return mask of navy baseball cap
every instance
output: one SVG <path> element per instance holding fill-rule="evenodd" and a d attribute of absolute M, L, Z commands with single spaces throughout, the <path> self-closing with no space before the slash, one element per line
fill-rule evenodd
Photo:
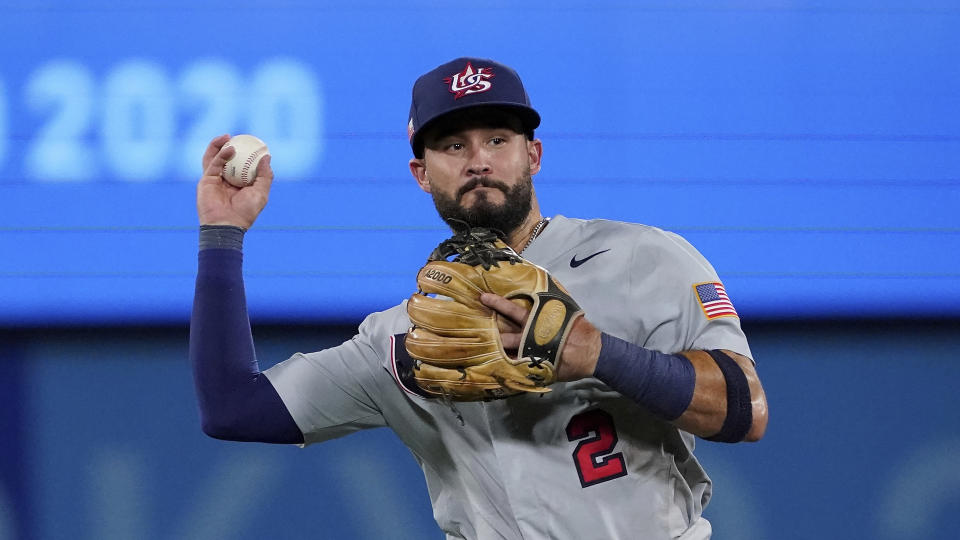
<path fill-rule="evenodd" d="M 512 68 L 488 59 L 461 57 L 444 64 L 419 77 L 413 87 L 408 130 L 408 135 L 415 157 L 423 158 L 422 130 L 441 117 L 451 112 L 474 107 L 495 107 L 508 109 L 520 119 L 524 132 L 531 133 L 540 125 L 540 116 L 533 108 L 519 76 Z"/>

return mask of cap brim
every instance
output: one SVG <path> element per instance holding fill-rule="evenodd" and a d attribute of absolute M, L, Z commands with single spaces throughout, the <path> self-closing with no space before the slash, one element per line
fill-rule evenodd
<path fill-rule="evenodd" d="M 540 115 L 530 107 L 512 102 L 495 102 L 472 103 L 447 110 L 423 123 L 410 140 L 415 157 L 422 158 L 423 150 L 422 136 L 424 132 L 440 122 L 439 121 L 455 113 L 470 109 L 490 108 L 505 109 L 517 115 L 520 120 L 523 132 L 530 132 L 539 127 L 541 120 Z"/>

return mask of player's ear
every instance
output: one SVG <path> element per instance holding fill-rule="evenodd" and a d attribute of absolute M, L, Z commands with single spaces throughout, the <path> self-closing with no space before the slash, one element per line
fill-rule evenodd
<path fill-rule="evenodd" d="M 412 158 L 409 163 L 410 172 L 422 190 L 430 194 L 431 192 L 429 181 L 426 176 L 426 167 L 424 159 Z"/>
<path fill-rule="evenodd" d="M 541 167 L 541 163 L 543 151 L 542 142 L 540 139 L 535 139 L 531 141 L 527 140 L 527 147 L 530 170 L 530 174 L 534 175 L 538 173 Z"/>

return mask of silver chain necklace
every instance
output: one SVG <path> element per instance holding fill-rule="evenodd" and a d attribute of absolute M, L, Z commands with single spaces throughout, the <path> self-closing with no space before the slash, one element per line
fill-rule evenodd
<path fill-rule="evenodd" d="M 525 246 L 520 250 L 521 255 L 532 243 L 549 221 L 549 218 L 542 218 L 537 224 L 534 229 L 530 237 Z"/>

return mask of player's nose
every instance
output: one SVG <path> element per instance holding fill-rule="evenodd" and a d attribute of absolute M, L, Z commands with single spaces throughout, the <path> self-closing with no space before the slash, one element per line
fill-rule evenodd
<path fill-rule="evenodd" d="M 492 169 L 490 166 L 481 164 L 476 164 L 468 167 L 467 172 L 469 176 L 486 176 L 492 174 Z"/>
<path fill-rule="evenodd" d="M 469 153 L 469 157 L 467 163 L 467 174 L 470 176 L 483 176 L 492 174 L 492 158 L 490 152 L 481 146 L 479 146 Z"/>

